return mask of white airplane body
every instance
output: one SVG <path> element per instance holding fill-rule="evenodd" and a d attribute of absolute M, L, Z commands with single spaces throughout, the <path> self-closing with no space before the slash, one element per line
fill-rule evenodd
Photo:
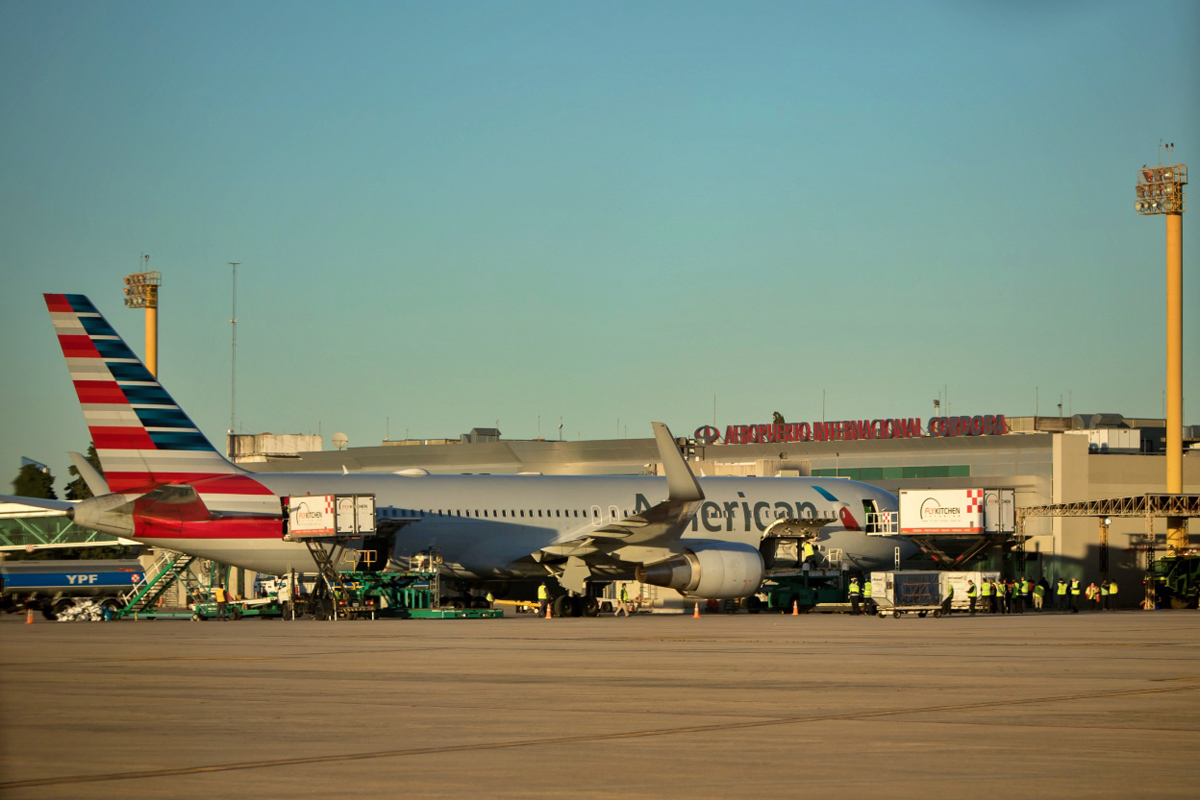
<path fill-rule="evenodd" d="M 877 487 L 837 478 L 694 478 L 664 425 L 654 425 L 666 477 L 524 476 L 385 474 L 251 473 L 230 463 L 211 445 L 87 299 L 79 295 L 45 295 L 105 476 L 72 455 L 97 497 L 74 504 L 19 499 L 32 504 L 66 509 L 80 526 L 270 574 L 313 571 L 313 559 L 305 544 L 285 540 L 284 498 L 308 495 L 374 495 L 379 532 L 388 540 L 388 555 L 399 558 L 436 548 L 442 555 L 446 576 L 470 582 L 553 577 L 568 590 L 582 594 L 587 583 L 634 577 L 699 597 L 739 597 L 755 592 L 764 575 L 759 546 L 767 529 L 792 524 L 809 531 L 825 553 L 836 550 L 861 570 L 892 565 L 896 546 L 907 556 L 916 549 L 904 539 L 867 535 L 864 523 L 873 513 L 896 513 L 897 497 Z"/>

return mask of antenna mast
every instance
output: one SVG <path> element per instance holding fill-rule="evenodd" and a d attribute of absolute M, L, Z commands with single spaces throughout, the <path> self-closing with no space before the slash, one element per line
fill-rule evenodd
<path fill-rule="evenodd" d="M 232 269 L 232 287 L 231 324 L 231 415 L 229 432 L 230 436 L 234 435 L 236 428 L 236 353 L 237 349 L 236 326 L 237 321 L 236 308 L 236 288 L 237 268 L 241 262 L 226 262 Z"/>

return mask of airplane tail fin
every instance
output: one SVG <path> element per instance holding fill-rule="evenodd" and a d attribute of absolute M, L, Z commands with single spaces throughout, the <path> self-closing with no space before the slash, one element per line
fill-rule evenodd
<path fill-rule="evenodd" d="M 44 294 L 45 299 L 110 490 L 114 492 L 148 488 L 159 485 L 246 474 L 217 451 L 94 306 L 86 296 L 69 294 Z"/>

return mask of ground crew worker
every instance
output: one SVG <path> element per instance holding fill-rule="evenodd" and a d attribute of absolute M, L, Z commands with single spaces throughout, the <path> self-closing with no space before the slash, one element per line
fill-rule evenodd
<path fill-rule="evenodd" d="M 802 554 L 803 552 L 802 563 L 808 566 L 810 570 L 816 568 L 816 550 L 811 541 L 805 541 L 803 544 Z"/>
<path fill-rule="evenodd" d="M 226 590 L 222 587 L 218 586 L 213 589 L 213 596 L 216 603 L 216 618 L 224 622 L 227 618 L 227 600 L 228 596 Z"/>
<path fill-rule="evenodd" d="M 617 606 L 613 616 L 618 616 L 623 612 L 627 618 L 630 617 L 628 605 L 629 597 L 626 584 L 622 584 L 619 591 Z"/>
<path fill-rule="evenodd" d="M 969 579 L 968 581 L 966 593 L 969 601 L 969 614 L 973 616 L 976 612 L 976 607 L 978 595 L 978 588 L 973 581 Z"/>
<path fill-rule="evenodd" d="M 1023 576 L 1018 584 L 1017 593 L 1017 603 L 1018 609 L 1017 613 L 1024 614 L 1028 601 L 1028 597 L 1030 590 L 1030 582 L 1027 577 Z"/>
<path fill-rule="evenodd" d="M 863 601 L 866 614 L 873 616 L 876 612 L 876 604 L 872 597 L 873 593 L 872 581 L 864 579 L 863 584 Z"/>
<path fill-rule="evenodd" d="M 1109 581 L 1102 579 L 1099 585 L 1100 605 L 1101 611 L 1108 610 L 1109 586 Z"/>
<path fill-rule="evenodd" d="M 859 605 L 861 594 L 861 590 L 857 576 L 850 579 L 848 593 L 851 604 L 851 615 L 857 615 L 861 614 Z"/>
<path fill-rule="evenodd" d="M 947 590 L 942 602 L 942 615 L 950 615 L 952 612 L 952 600 L 954 596 L 954 587 L 952 583 L 947 582 Z"/>
<path fill-rule="evenodd" d="M 1116 604 L 1116 596 L 1118 593 L 1118 586 L 1115 580 L 1109 582 L 1109 598 L 1110 608 L 1115 610 Z"/>
<path fill-rule="evenodd" d="M 1093 582 L 1085 589 L 1085 596 L 1089 603 L 1091 612 L 1099 609 L 1100 602 L 1099 601 L 1100 596 L 1099 587 Z"/>
<path fill-rule="evenodd" d="M 1059 611 L 1066 611 L 1068 587 L 1065 580 L 1060 577 L 1057 581 L 1055 589 L 1056 595 L 1056 604 Z"/>
<path fill-rule="evenodd" d="M 486 593 L 485 598 L 489 609 L 494 607 L 493 606 L 495 598 L 493 593 L 490 590 Z"/>
<path fill-rule="evenodd" d="M 1040 613 L 1043 609 L 1045 590 L 1045 586 L 1039 582 L 1033 586 L 1033 599 L 1035 610 Z"/>
<path fill-rule="evenodd" d="M 1077 578 L 1073 578 L 1070 583 L 1070 600 L 1072 613 L 1078 613 L 1079 608 L 1078 607 L 1080 591 L 1080 582 Z"/>
<path fill-rule="evenodd" d="M 539 606 L 539 615 L 544 618 L 546 613 L 549 602 L 549 592 L 546 583 L 544 582 L 539 585 L 537 595 Z"/>
<path fill-rule="evenodd" d="M 994 601 L 994 585 L 986 578 L 981 580 L 981 595 L 985 602 L 985 609 L 987 613 L 994 613 L 994 609 L 993 605 Z"/>

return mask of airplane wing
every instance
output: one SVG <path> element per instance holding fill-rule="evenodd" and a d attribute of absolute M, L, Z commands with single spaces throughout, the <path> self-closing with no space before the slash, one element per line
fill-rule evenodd
<path fill-rule="evenodd" d="M 705 496 L 689 467 L 681 455 L 667 426 L 660 422 L 653 422 L 653 427 L 668 486 L 668 498 L 643 512 L 597 528 L 586 528 L 546 547 L 541 551 L 549 555 L 585 557 L 598 552 L 608 553 L 624 560 L 644 560 L 640 556 L 626 559 L 624 555 L 633 556 L 635 547 L 643 553 L 649 550 L 669 550 L 671 545 L 678 541 L 687 528 Z"/>

